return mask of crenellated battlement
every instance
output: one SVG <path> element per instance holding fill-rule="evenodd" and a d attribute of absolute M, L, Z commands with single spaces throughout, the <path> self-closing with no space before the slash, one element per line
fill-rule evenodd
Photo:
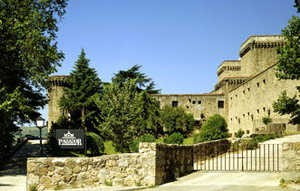
<path fill-rule="evenodd" d="M 246 54 L 252 49 L 257 48 L 273 48 L 284 45 L 285 41 L 283 36 L 281 35 L 253 35 L 255 36 L 251 36 L 240 46 L 240 50 L 239 54 L 241 58 Z"/>
<path fill-rule="evenodd" d="M 50 76 L 49 78 L 49 82 L 50 86 L 59 86 L 66 87 L 67 85 L 67 80 L 69 77 L 69 75 L 56 75 L 54 76 Z"/>

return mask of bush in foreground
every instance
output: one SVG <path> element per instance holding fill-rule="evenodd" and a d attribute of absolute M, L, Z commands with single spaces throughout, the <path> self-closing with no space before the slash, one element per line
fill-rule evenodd
<path fill-rule="evenodd" d="M 208 119 L 203 125 L 200 130 L 199 134 L 197 134 L 194 138 L 194 143 L 202 142 L 207 141 L 221 139 L 229 137 L 229 135 L 226 121 L 225 120 L 223 117 L 217 114 L 216 114 L 212 116 L 208 118 Z"/>
<path fill-rule="evenodd" d="M 168 137 L 165 139 L 164 138 L 164 143 L 169 144 L 182 144 L 184 140 L 184 138 L 182 134 L 177 132 L 173 133 Z"/>

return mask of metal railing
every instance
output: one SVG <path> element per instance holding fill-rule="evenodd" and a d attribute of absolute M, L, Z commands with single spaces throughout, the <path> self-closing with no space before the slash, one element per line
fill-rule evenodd
<path fill-rule="evenodd" d="M 230 148 L 228 152 L 221 154 L 215 153 L 214 156 L 216 157 L 202 157 L 200 152 L 197 157 L 196 155 L 194 163 L 194 169 L 202 171 L 259 171 L 263 172 L 268 171 L 281 171 L 282 145 L 280 144 L 259 144 L 256 149 L 248 150 L 243 146 L 235 145 Z"/>

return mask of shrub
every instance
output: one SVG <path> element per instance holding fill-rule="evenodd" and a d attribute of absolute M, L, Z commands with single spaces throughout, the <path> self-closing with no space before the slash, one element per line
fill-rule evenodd
<path fill-rule="evenodd" d="M 245 133 L 246 132 L 241 129 L 240 129 L 236 132 L 235 137 L 237 138 L 241 138 Z"/>
<path fill-rule="evenodd" d="M 90 150 L 92 154 L 99 154 L 104 151 L 104 145 L 103 141 L 104 142 L 102 138 L 97 134 L 92 132 L 88 132 L 87 135 L 87 149 Z"/>
<path fill-rule="evenodd" d="M 243 148 L 244 149 L 249 150 L 253 150 L 257 148 L 258 146 L 258 141 L 254 139 L 246 139 L 248 140 L 243 140 L 241 145 Z"/>
<path fill-rule="evenodd" d="M 203 125 L 200 130 L 199 134 L 197 134 L 194 138 L 194 143 L 196 143 L 206 141 L 221 139 L 229 137 L 228 129 L 227 128 L 227 124 L 224 118 L 221 116 L 217 114 L 216 114 L 212 116 L 208 118 L 208 119 Z"/>
<path fill-rule="evenodd" d="M 272 119 L 269 117 L 263 117 L 262 120 L 265 125 L 267 125 L 272 122 Z"/>
<path fill-rule="evenodd" d="M 165 139 L 164 138 L 164 143 L 169 144 L 182 144 L 184 139 L 183 135 L 181 133 L 177 132 L 173 133 L 168 137 Z"/>
<path fill-rule="evenodd" d="M 153 135 L 149 134 L 145 134 L 143 135 L 136 140 L 134 141 L 133 142 L 130 146 L 130 151 L 133 152 L 138 152 L 139 147 L 139 143 L 142 142 L 155 142 L 155 137 Z"/>
<path fill-rule="evenodd" d="M 175 132 L 179 132 L 185 136 L 186 137 L 193 132 L 195 122 L 194 118 L 192 114 L 187 114 L 183 108 L 179 107 L 172 107 L 168 105 L 167 105 L 162 108 L 161 113 L 161 122 L 163 129 L 163 133 L 170 135 L 171 134 Z"/>

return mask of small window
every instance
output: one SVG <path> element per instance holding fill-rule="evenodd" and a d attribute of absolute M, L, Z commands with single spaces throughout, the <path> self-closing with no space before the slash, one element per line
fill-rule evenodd
<path fill-rule="evenodd" d="M 258 88 L 260 85 L 258 82 L 257 84 L 256 84 Z"/>
<path fill-rule="evenodd" d="M 259 114 L 259 109 L 257 109 L 257 114 Z"/>
<path fill-rule="evenodd" d="M 263 109 L 264 113 L 266 110 L 266 108 L 264 106 Z"/>
<path fill-rule="evenodd" d="M 177 107 L 178 105 L 178 101 L 172 101 L 172 107 Z"/>
<path fill-rule="evenodd" d="M 266 80 L 264 78 L 263 83 L 264 84 L 266 84 Z"/>
<path fill-rule="evenodd" d="M 198 104 L 201 104 L 201 101 L 198 101 Z"/>
<path fill-rule="evenodd" d="M 196 101 L 191 102 L 194 104 L 196 104 Z"/>
<path fill-rule="evenodd" d="M 249 134 L 251 132 L 248 130 L 246 130 L 246 134 Z"/>
<path fill-rule="evenodd" d="M 218 101 L 218 108 L 224 108 L 224 101 Z"/>
<path fill-rule="evenodd" d="M 246 89 L 249 91 L 247 92 L 250 92 L 250 88 Z"/>
<path fill-rule="evenodd" d="M 243 94 L 245 94 L 245 90 L 244 89 Z"/>

